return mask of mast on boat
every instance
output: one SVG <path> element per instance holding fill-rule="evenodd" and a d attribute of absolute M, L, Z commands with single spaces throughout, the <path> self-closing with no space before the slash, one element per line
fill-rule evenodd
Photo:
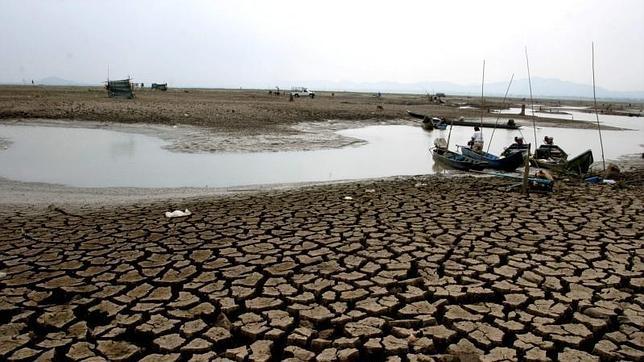
<path fill-rule="evenodd" d="M 492 134 L 489 141 L 486 152 L 489 152 L 489 149 L 497 127 L 499 119 L 501 114 L 499 113 L 498 113 L 493 130 Z M 509 90 L 513 80 L 514 74 L 513 72 L 507 88 L 505 92 L 502 104 L 502 106 L 504 106 L 506 101 Z"/>
<path fill-rule="evenodd" d="M 534 105 L 532 89 L 531 84 L 531 78 L 529 64 L 527 46 L 525 48 L 525 53 L 527 69 L 529 84 L 530 96 L 531 110 L 533 127 L 535 146 L 535 151 L 538 144 L 536 132 L 536 125 L 534 111 Z"/>
<path fill-rule="evenodd" d="M 592 57 L 592 69 L 593 91 L 594 106 L 595 112 L 597 125 L 598 129 L 600 144 L 602 155 L 602 161 L 604 173 L 606 170 L 606 166 L 604 152 L 602 136 L 598 113 L 596 96 L 595 81 L 595 66 L 594 47 L 594 42 L 591 43 Z"/>
<path fill-rule="evenodd" d="M 533 125 L 534 139 L 535 142 L 534 145 L 536 151 L 537 145 L 536 124 L 535 120 L 533 94 L 531 84 L 531 77 L 530 73 L 528 55 L 527 47 L 526 45 L 525 50 L 526 63 L 529 83 L 530 100 L 532 120 Z M 524 159 L 523 190 L 524 194 L 528 195 L 528 178 L 530 170 L 530 161 L 529 163 L 531 147 L 529 147 Z"/>
<path fill-rule="evenodd" d="M 482 136 L 483 120 L 483 112 L 485 99 L 484 96 L 484 90 L 485 70 L 485 58 L 483 61 L 482 79 L 481 90 L 481 96 L 480 117 L 480 128 L 481 134 Z"/>

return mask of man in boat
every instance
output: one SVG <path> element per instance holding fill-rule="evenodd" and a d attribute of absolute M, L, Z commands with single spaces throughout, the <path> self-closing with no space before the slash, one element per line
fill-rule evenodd
<path fill-rule="evenodd" d="M 548 159 L 554 161 L 565 161 L 567 158 L 567 154 L 558 146 L 554 144 L 554 138 L 549 136 L 544 136 L 544 144 L 539 147 L 536 152 L 536 158 L 541 159 Z"/>
<path fill-rule="evenodd" d="M 523 137 L 519 136 L 515 136 L 514 138 L 515 144 L 513 146 L 520 149 L 521 148 L 524 146 L 524 141 Z"/>
<path fill-rule="evenodd" d="M 503 157 L 507 157 L 512 154 L 516 152 L 528 151 L 529 144 L 526 144 L 522 136 L 515 136 L 514 139 L 514 143 L 505 149 L 501 155 Z"/>
<path fill-rule="evenodd" d="M 469 143 L 468 144 L 472 149 L 473 150 L 477 152 L 482 152 L 484 143 L 482 133 L 479 127 L 475 125 L 474 130 L 475 131 Z"/>

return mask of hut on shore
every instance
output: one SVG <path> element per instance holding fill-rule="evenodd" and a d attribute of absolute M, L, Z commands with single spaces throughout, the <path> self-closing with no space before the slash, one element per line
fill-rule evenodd
<path fill-rule="evenodd" d="M 134 98 L 132 86 L 130 79 L 125 79 L 123 80 L 108 80 L 107 83 L 106 88 L 108 92 L 109 97 L 124 98 L 130 99 Z"/>

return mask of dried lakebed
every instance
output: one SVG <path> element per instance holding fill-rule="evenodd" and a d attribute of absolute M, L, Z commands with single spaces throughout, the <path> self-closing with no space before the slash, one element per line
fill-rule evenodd
<path fill-rule="evenodd" d="M 284 359 L 334 361 L 399 359 L 413 361 L 462 359 L 505 360 L 642 360 L 644 356 L 644 283 L 642 257 L 644 253 L 644 194 L 641 187 L 626 189 L 562 184 L 554 195 L 529 197 L 500 190 L 508 183 L 494 179 L 419 177 L 398 181 L 364 182 L 193 201 L 186 204 L 139 204 L 120 208 L 20 210 L 0 215 L 0 359 L 27 360 L 88 360 L 203 361 L 208 360 L 263 361 Z M 190 208 L 194 213 L 187 218 L 165 219 L 162 214 L 170 208 Z"/>

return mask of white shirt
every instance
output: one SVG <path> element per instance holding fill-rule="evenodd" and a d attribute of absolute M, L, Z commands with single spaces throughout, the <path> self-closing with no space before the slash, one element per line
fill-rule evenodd
<path fill-rule="evenodd" d="M 478 142 L 482 143 L 483 142 L 483 138 L 482 133 L 481 131 L 475 131 L 472 137 L 472 139 L 474 142 Z"/>

